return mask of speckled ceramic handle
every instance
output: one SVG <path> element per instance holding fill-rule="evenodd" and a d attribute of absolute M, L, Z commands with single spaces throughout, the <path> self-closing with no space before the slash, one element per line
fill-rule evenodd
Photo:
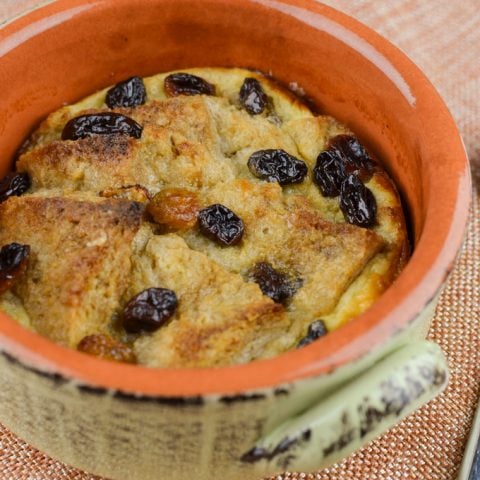
<path fill-rule="evenodd" d="M 284 423 L 260 440 L 252 450 L 245 454 L 243 460 L 265 468 L 265 462 L 269 462 L 273 468 L 309 471 L 315 469 L 320 465 L 333 463 L 357 449 L 370 440 L 382 433 L 443 390 L 447 382 L 448 370 L 444 355 L 436 344 L 425 341 L 419 341 L 402 347 L 384 358 L 360 376 L 345 385 L 302 414 Z"/>

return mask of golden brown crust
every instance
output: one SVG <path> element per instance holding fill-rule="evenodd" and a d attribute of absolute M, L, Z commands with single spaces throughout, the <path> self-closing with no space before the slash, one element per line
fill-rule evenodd
<path fill-rule="evenodd" d="M 138 203 L 115 200 L 106 200 L 102 202 L 88 202 L 65 198 L 43 198 L 28 196 L 12 197 L 0 205 L 0 245 L 14 241 L 30 245 L 31 251 L 27 272 L 15 286 L 14 291 L 21 298 L 34 327 L 41 333 L 60 343 L 73 347 L 87 334 L 108 331 L 112 315 L 118 307 L 119 298 L 127 286 L 130 267 L 131 243 L 141 221 L 142 209 Z"/>
<path fill-rule="evenodd" d="M 130 117 L 144 127 L 140 140 L 122 136 L 97 136 L 75 141 L 60 141 L 61 131 L 66 122 L 80 114 L 110 111 L 105 104 L 105 90 L 50 115 L 27 143 L 17 163 L 18 170 L 28 172 L 33 179 L 31 195 L 0 204 L 0 241 L 12 239 L 32 244 L 33 259 L 26 276 L 15 290 L 36 329 L 54 340 L 74 347 L 83 336 L 93 334 L 123 336 L 114 324 L 120 310 L 132 296 L 151 286 L 174 289 L 179 299 L 179 308 L 168 324 L 153 334 L 140 334 L 133 344 L 139 362 L 152 366 L 207 366 L 238 363 L 271 356 L 295 346 L 311 322 L 321 317 L 331 331 L 367 309 L 393 281 L 408 258 L 408 242 L 400 200 L 392 181 L 379 167 L 367 184 L 378 202 L 377 224 L 369 230 L 345 223 L 337 198 L 323 197 L 311 176 L 318 155 L 335 135 L 352 133 L 330 116 L 314 116 L 302 101 L 262 74 L 238 69 L 190 69 L 216 87 L 217 95 L 167 97 L 163 87 L 165 73 L 146 79 L 147 104 L 132 108 L 113 109 Z M 252 152 L 269 148 L 282 149 L 306 162 L 309 173 L 302 183 L 285 187 L 254 178 L 246 164 Z M 241 217 L 246 228 L 240 244 L 226 248 L 201 235 L 194 218 L 199 208 L 220 202 Z M 283 306 L 265 296 L 248 274 L 257 262 L 266 262 L 299 282 L 300 288 Z M 259 115 L 249 115 L 239 102 L 238 93 L 245 77 L 258 78 L 269 98 L 269 106 Z M 150 225 L 144 216 L 142 227 L 136 235 L 144 210 L 130 199 L 146 203 L 150 194 L 187 190 L 193 197 L 187 201 L 160 193 L 147 208 L 159 225 Z M 14 215 L 26 220 L 28 227 L 22 232 Z M 108 245 L 100 242 L 104 233 L 108 238 Z"/>
<path fill-rule="evenodd" d="M 65 141 L 57 140 L 51 143 L 33 149 L 21 156 L 17 162 L 17 170 L 28 173 L 32 179 L 32 187 L 34 191 L 41 188 L 56 188 L 61 187 L 67 190 L 101 190 L 105 188 L 134 183 L 132 172 L 135 167 L 135 140 L 125 136 L 96 136 L 75 141 Z"/>
<path fill-rule="evenodd" d="M 370 260 L 384 245 L 382 238 L 373 231 L 342 223 L 336 224 L 325 220 L 306 197 L 294 195 L 285 196 L 280 186 L 275 183 L 255 182 L 242 179 L 218 184 L 205 195 L 204 204 L 222 203 L 242 218 L 245 225 L 245 231 L 241 244 L 237 247 L 227 249 L 211 242 L 194 230 L 181 233 L 191 248 L 205 253 L 223 267 L 246 276 L 252 266 L 259 262 L 268 262 L 275 268 L 288 271 L 294 277 L 301 279 L 303 285 L 293 297 L 286 311 L 293 321 L 291 333 L 299 336 L 314 319 L 331 311 L 344 291 Z"/>
<path fill-rule="evenodd" d="M 396 256 L 398 259 L 395 263 L 395 272 L 394 276 L 398 275 L 405 265 L 410 255 L 410 246 L 408 240 L 406 221 L 399 194 L 395 185 L 391 178 L 384 172 L 380 170 L 375 173 L 374 178 L 375 182 L 378 186 L 377 188 L 389 193 L 393 201 L 387 206 L 380 205 L 380 209 L 384 208 L 385 215 L 388 219 L 388 223 L 397 227 L 391 230 L 392 240 L 392 246 L 397 252 Z M 387 221 L 382 219 L 385 224 Z"/>
<path fill-rule="evenodd" d="M 99 196 L 107 198 L 118 198 L 147 204 L 151 200 L 151 196 L 149 192 L 146 188 L 138 184 L 133 185 L 127 185 L 116 188 L 108 188 L 103 190 L 99 192 Z"/>
<path fill-rule="evenodd" d="M 152 236 L 141 253 L 134 256 L 130 287 L 126 299 L 150 286 L 155 285 L 174 290 L 180 300 L 177 311 L 167 326 L 150 335 L 141 336 L 135 343 L 135 350 L 140 362 L 155 366 L 206 366 L 239 363 L 270 354 L 269 343 L 285 335 L 290 323 L 283 308 L 262 294 L 258 286 L 253 283 L 246 283 L 240 275 L 229 272 L 203 254 L 190 249 L 181 238 L 174 234 Z"/>

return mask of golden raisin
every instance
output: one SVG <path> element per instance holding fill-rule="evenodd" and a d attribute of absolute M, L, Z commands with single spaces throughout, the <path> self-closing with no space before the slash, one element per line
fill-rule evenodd
<path fill-rule="evenodd" d="M 99 194 L 100 196 L 108 198 L 116 198 L 139 202 L 142 203 L 146 203 L 152 198 L 149 192 L 144 186 L 137 184 L 133 185 L 129 185 L 123 186 L 116 188 L 109 188 L 102 190 Z"/>
<path fill-rule="evenodd" d="M 149 204 L 147 209 L 155 222 L 174 230 L 185 230 L 193 227 L 197 220 L 197 215 L 201 208 L 200 202 L 196 193 L 182 188 L 168 188 L 157 193 Z"/>
<path fill-rule="evenodd" d="M 132 363 L 136 363 L 136 358 L 132 349 L 127 345 L 107 335 L 99 334 L 92 335 L 89 335 L 83 338 L 78 345 L 77 348 L 81 352 L 96 356 L 100 358 L 119 362 Z"/>

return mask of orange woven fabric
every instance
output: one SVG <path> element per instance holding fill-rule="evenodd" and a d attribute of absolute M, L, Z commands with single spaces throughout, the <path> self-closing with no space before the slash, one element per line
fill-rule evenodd
<path fill-rule="evenodd" d="M 480 380 L 480 29 L 480 12 L 478 0 L 465 0 L 458 2 L 447 0 L 391 0 L 384 2 L 369 0 L 325 0 L 326 3 L 359 19 L 379 32 L 405 51 L 427 75 L 441 93 L 456 120 L 464 139 L 472 164 L 474 184 L 474 198 L 465 246 L 440 301 L 429 337 L 439 343 L 449 359 L 451 378 L 448 388 L 444 393 L 381 437 L 339 464 L 315 474 L 287 473 L 274 479 L 357 480 L 452 480 L 456 479 L 479 394 Z M 24 443 L 0 425 L 0 480 L 99 480 L 99 478 L 58 463 Z M 33 0 L 0 0 L 0 21 L 40 2 Z"/>

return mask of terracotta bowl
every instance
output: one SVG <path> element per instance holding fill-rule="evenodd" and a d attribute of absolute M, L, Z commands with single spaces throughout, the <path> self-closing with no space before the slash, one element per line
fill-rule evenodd
<path fill-rule="evenodd" d="M 321 109 L 347 124 L 382 160 L 396 181 L 408 213 L 414 247 L 412 258 L 395 283 L 369 311 L 311 346 L 268 360 L 235 367 L 208 369 L 155 369 L 111 363 L 66 349 L 24 329 L 5 315 L 0 315 L 0 420 L 23 438 L 58 459 L 93 472 L 118 479 L 147 480 L 173 474 L 176 479 L 244 479 L 287 469 L 313 469 L 335 461 L 374 437 L 441 390 L 448 377 L 444 359 L 436 346 L 421 339 L 428 326 L 434 303 L 461 246 L 470 197 L 469 169 L 461 138 L 445 105 L 421 71 L 400 51 L 371 30 L 351 18 L 311 0 L 59 0 L 6 24 L 0 31 L 0 131 L 2 174 L 10 168 L 16 149 L 43 117 L 63 104 L 76 101 L 90 93 L 132 75 L 145 76 L 174 69 L 208 66 L 243 66 L 269 72 L 285 83 L 297 82 Z"/>

